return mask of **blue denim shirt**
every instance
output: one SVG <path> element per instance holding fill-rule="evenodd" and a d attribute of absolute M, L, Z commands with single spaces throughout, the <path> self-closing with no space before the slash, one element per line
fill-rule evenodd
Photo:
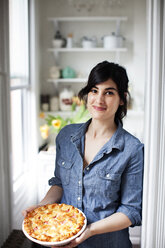
<path fill-rule="evenodd" d="M 86 131 L 91 120 L 86 123 L 80 124 L 72 124 L 63 128 L 56 138 L 56 157 L 55 176 L 49 180 L 49 185 L 57 185 L 63 188 L 63 194 L 61 202 L 73 205 L 82 210 L 85 214 L 89 224 L 109 216 L 116 212 L 123 212 L 131 221 L 133 226 L 141 224 L 142 189 L 143 167 L 143 145 L 139 140 L 122 128 L 121 124 L 119 124 L 117 129 L 111 138 L 101 149 L 96 155 L 91 163 L 84 169 L 83 168 L 84 139 Z M 132 246 L 129 237 L 128 228 L 120 231 L 93 236 L 78 246 L 81 248 L 107 248 L 127 248 Z"/>

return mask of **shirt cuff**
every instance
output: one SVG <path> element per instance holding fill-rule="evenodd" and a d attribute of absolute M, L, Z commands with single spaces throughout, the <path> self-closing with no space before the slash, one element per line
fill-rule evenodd
<path fill-rule="evenodd" d="M 62 187 L 61 180 L 60 180 L 56 177 L 52 177 L 51 180 L 50 178 L 48 182 L 49 186 L 53 186 L 56 185 Z"/>
<path fill-rule="evenodd" d="M 126 215 L 130 220 L 132 224 L 131 227 L 138 226 L 142 225 L 141 224 L 141 218 L 140 214 L 135 212 L 136 210 L 131 209 L 122 205 L 122 206 L 119 207 L 116 212 L 120 212 Z"/>

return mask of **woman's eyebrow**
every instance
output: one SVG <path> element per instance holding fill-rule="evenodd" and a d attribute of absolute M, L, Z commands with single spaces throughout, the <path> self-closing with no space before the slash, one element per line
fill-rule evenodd
<path fill-rule="evenodd" d="M 105 90 L 114 90 L 118 92 L 119 91 L 115 88 L 113 87 L 109 87 L 104 89 Z M 100 89 L 96 86 L 91 87 L 93 88 Z"/>
<path fill-rule="evenodd" d="M 103 89 L 106 90 L 113 90 L 118 91 L 116 88 L 112 87 L 108 87 L 108 88 Z M 96 86 L 91 87 L 93 88 L 100 89 Z"/>
<path fill-rule="evenodd" d="M 112 90 L 119 91 L 117 89 L 112 87 L 107 87 L 109 88 L 105 88 L 105 90 Z"/>

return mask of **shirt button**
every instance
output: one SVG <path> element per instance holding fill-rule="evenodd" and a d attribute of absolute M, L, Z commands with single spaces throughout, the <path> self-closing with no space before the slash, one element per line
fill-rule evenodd
<path fill-rule="evenodd" d="M 78 199 L 79 202 L 81 198 L 80 197 L 76 198 Z"/>
<path fill-rule="evenodd" d="M 65 161 L 63 161 L 62 164 L 63 166 L 65 163 Z"/>
<path fill-rule="evenodd" d="M 110 174 L 107 174 L 106 177 L 109 178 L 110 176 Z"/>
<path fill-rule="evenodd" d="M 89 167 L 87 167 L 86 170 L 89 170 Z"/>
<path fill-rule="evenodd" d="M 78 185 L 81 185 L 81 181 L 77 182 L 80 184 Z"/>

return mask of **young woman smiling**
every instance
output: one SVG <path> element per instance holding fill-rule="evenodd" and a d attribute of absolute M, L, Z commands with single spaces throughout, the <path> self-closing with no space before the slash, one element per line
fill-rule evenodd
<path fill-rule="evenodd" d="M 52 186 L 45 197 L 39 204 L 40 205 L 56 202 L 70 204 L 80 209 L 85 213 L 88 223 L 87 227 L 81 235 L 69 244 L 63 247 L 69 248 L 73 247 L 86 248 L 128 248 L 132 247 L 129 237 L 128 227 L 142 224 L 141 223 L 142 189 L 143 167 L 143 144 L 135 137 L 122 128 L 122 118 L 126 115 L 127 111 L 128 77 L 125 69 L 117 64 L 104 61 L 95 66 L 90 73 L 87 84 L 79 93 L 79 98 L 85 100 L 89 111 L 91 115 L 91 119 L 86 123 L 68 125 L 61 130 L 56 139 L 56 157 L 55 176 L 49 180 L 49 185 Z M 24 210 L 25 215 L 31 208 Z"/>

